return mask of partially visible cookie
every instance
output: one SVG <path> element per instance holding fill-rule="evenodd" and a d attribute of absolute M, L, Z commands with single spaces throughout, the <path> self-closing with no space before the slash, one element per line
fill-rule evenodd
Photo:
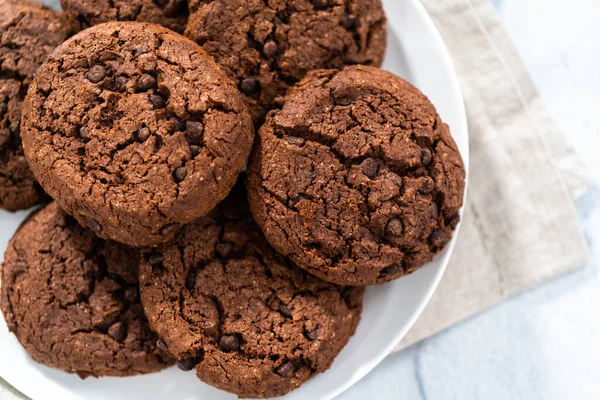
<path fill-rule="evenodd" d="M 137 274 L 139 253 L 120 244 L 99 239 L 90 231 L 79 226 L 74 219 L 63 212 L 53 202 L 25 222 L 10 242 L 4 258 L 0 296 L 0 306 L 8 327 L 36 362 L 82 376 L 125 376 L 158 371 L 172 364 L 171 358 L 156 348 L 157 337 L 150 329 L 140 304 Z"/>
<path fill-rule="evenodd" d="M 79 23 L 81 29 L 85 29 L 91 26 L 110 21 L 128 21 L 149 22 L 158 24 L 180 33 L 184 31 L 187 22 L 188 14 L 188 6 L 186 0 L 60 0 L 61 5 L 67 14 L 75 21 Z"/>
<path fill-rule="evenodd" d="M 55 47 L 66 40 L 72 29 L 62 15 L 42 5 L 28 1 L 0 0 L 0 208 L 12 211 L 29 208 L 37 203 L 44 197 L 44 193 L 36 182 L 25 159 L 21 145 L 20 131 L 21 107 L 29 85 L 37 69 Z"/>
<path fill-rule="evenodd" d="M 143 252 L 140 270 L 140 285 L 142 301 L 151 326 L 160 336 L 159 346 L 177 358 L 179 367 L 185 370 L 195 369 L 198 377 L 208 384 L 244 397 L 278 397 L 298 387 L 312 376 L 326 370 L 353 334 L 359 321 L 362 307 L 363 288 L 342 287 L 326 283 L 306 273 L 281 257 L 270 247 L 249 214 L 244 193 L 235 192 L 209 215 L 185 227 L 173 242 Z"/>
<path fill-rule="evenodd" d="M 356 285 L 383 283 L 408 274 L 430 261 L 448 243 L 459 220 L 465 185 L 465 170 L 460 154 L 447 125 L 442 122 L 434 107 L 422 93 L 404 80 L 380 69 L 364 66 L 352 66 L 342 70 L 314 71 L 288 92 L 282 109 L 271 112 L 259 133 L 249 168 L 249 197 L 251 210 L 270 243 L 281 253 L 309 272 L 325 280 L 339 284 Z"/>
<path fill-rule="evenodd" d="M 211 57 L 193 42 L 159 25 L 133 22 L 112 22 L 92 27 L 80 33 L 58 47 L 38 72 L 25 100 L 22 135 L 24 149 L 32 170 L 43 188 L 70 214 L 101 237 L 134 246 L 151 246 L 168 241 L 181 226 L 207 213 L 229 194 L 250 152 L 254 136 L 251 118 L 244 105 L 241 94 Z"/>
<path fill-rule="evenodd" d="M 253 0 L 190 0 L 191 13 L 185 34 L 199 44 L 219 62 L 244 94 L 255 123 L 259 125 L 268 111 L 272 108 L 277 97 L 285 95 L 286 90 L 311 70 L 321 68 L 338 68 L 352 64 L 381 65 L 386 47 L 386 17 L 380 0 L 287 0 L 275 1 Z"/>

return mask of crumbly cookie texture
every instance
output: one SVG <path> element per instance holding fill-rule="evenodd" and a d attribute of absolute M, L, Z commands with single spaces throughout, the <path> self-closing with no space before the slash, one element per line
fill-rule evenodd
<path fill-rule="evenodd" d="M 169 240 L 182 225 L 206 214 L 225 198 L 233 186 L 250 152 L 254 135 L 252 121 L 239 92 L 216 63 L 197 45 L 185 38 L 158 25 L 132 22 L 112 22 L 87 29 L 60 46 L 38 72 L 25 101 L 22 137 L 27 160 L 43 188 L 70 214 L 101 237 L 134 246 L 155 245 Z"/>
<path fill-rule="evenodd" d="M 184 32 L 188 17 L 188 6 L 186 0 L 60 0 L 61 6 L 72 20 L 78 24 L 80 29 L 85 29 L 98 24 L 113 21 L 128 21 L 147 22 L 159 24 L 179 33 Z"/>
<path fill-rule="evenodd" d="M 447 125 L 442 122 L 434 107 L 422 93 L 401 78 L 378 69 L 364 66 L 355 66 L 339 71 L 314 71 L 289 92 L 281 109 L 271 112 L 261 130 L 250 162 L 249 195 L 251 210 L 270 243 L 281 253 L 312 274 L 336 284 L 361 285 L 387 282 L 412 272 L 431 260 L 449 241 L 458 222 L 465 184 L 465 171 L 461 157 Z"/>
<path fill-rule="evenodd" d="M 125 376 L 158 371 L 173 363 L 172 359 L 156 347 L 157 337 L 150 329 L 140 304 L 137 275 L 139 252 L 114 242 L 100 240 L 52 203 L 27 220 L 11 241 L 5 254 L 0 292 L 0 306 L 8 327 L 36 362 L 82 376 Z"/>
<path fill-rule="evenodd" d="M 140 275 L 142 301 L 151 326 L 160 336 L 159 346 L 178 359 L 178 366 L 185 371 L 195 369 L 199 379 L 218 388 L 245 397 L 274 397 L 283 395 L 298 387 L 313 375 L 325 371 L 353 334 L 359 321 L 362 307 L 363 288 L 342 287 L 327 283 L 308 274 L 281 257 L 270 247 L 248 211 L 244 193 L 236 192 L 209 215 L 185 227 L 172 243 L 143 251 Z"/>
<path fill-rule="evenodd" d="M 245 95 L 245 99 L 257 125 L 263 121 L 266 114 L 273 106 L 277 97 L 285 95 L 287 89 L 303 77 L 309 71 L 320 68 L 339 68 L 345 65 L 360 64 L 379 66 L 383 59 L 386 46 L 386 17 L 380 0 L 279 0 L 275 1 L 253 0 L 191 0 L 190 5 L 192 12 L 185 34 L 198 43 L 219 62 Z"/>
<path fill-rule="evenodd" d="M 0 0 L 0 208 L 12 211 L 29 208 L 44 199 L 44 193 L 36 182 L 25 159 L 21 145 L 20 126 L 22 103 L 35 72 L 54 48 L 67 39 L 72 30 L 71 26 L 62 15 L 44 6 L 33 2 L 9 0 Z"/>

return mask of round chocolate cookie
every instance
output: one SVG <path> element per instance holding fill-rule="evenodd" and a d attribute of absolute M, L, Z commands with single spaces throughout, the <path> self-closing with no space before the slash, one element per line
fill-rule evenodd
<path fill-rule="evenodd" d="M 171 358 L 156 348 L 156 335 L 150 330 L 140 302 L 137 276 L 139 252 L 114 242 L 104 241 L 80 226 L 69 216 L 52 203 L 28 219 L 10 241 L 3 266 L 0 305 L 7 325 L 35 361 L 81 376 L 124 376 L 159 371 L 172 363 Z"/>
<path fill-rule="evenodd" d="M 158 24 L 180 33 L 184 31 L 188 16 L 188 6 L 186 0 L 60 0 L 61 5 L 72 20 L 77 22 L 82 30 L 101 23 L 113 21 L 126 21 L 149 22 Z"/>
<path fill-rule="evenodd" d="M 171 239 L 180 226 L 206 214 L 226 196 L 233 186 L 250 152 L 254 135 L 251 118 L 243 103 L 242 96 L 211 57 L 191 41 L 158 25 L 132 22 L 111 22 L 89 28 L 60 45 L 38 72 L 25 101 L 22 134 L 25 153 L 32 170 L 44 189 L 70 214 L 101 237 L 134 246 L 156 245 Z"/>
<path fill-rule="evenodd" d="M 379 66 L 382 62 L 386 46 L 386 18 L 380 0 L 287 0 L 277 1 L 251 0 L 190 0 L 190 7 L 192 12 L 185 34 L 198 43 L 219 62 L 245 95 L 246 101 L 257 125 L 263 121 L 265 115 L 273 106 L 277 97 L 285 94 L 287 89 L 303 77 L 309 71 L 320 68 L 337 68 L 352 64 L 364 64 Z"/>
<path fill-rule="evenodd" d="M 207 216 L 185 227 L 172 243 L 141 252 L 140 286 L 143 305 L 151 325 L 161 339 L 157 345 L 177 358 L 179 367 L 184 370 L 195 369 L 199 379 L 215 387 L 245 397 L 271 397 L 280 396 L 300 386 L 313 375 L 325 371 L 353 334 L 360 319 L 364 289 L 338 286 L 324 282 L 297 268 L 277 254 L 269 245 L 250 215 L 243 193 L 235 193 Z"/>
<path fill-rule="evenodd" d="M 357 66 L 338 71 L 314 71 L 289 92 L 282 109 L 271 112 L 262 128 L 250 162 L 249 185 L 250 208 L 270 243 L 281 253 L 314 275 L 336 284 L 361 285 L 387 282 L 412 272 L 431 260 L 448 243 L 459 220 L 459 210 L 463 201 L 465 172 L 461 157 L 447 125 L 442 122 L 434 107 L 424 95 L 406 81 L 390 73 L 372 67 Z"/>
<path fill-rule="evenodd" d="M 20 130 L 21 106 L 30 83 L 37 69 L 55 47 L 66 40 L 72 28 L 61 15 L 44 6 L 26 1 L 0 0 L 0 208 L 12 211 L 29 208 L 42 200 L 44 194 L 34 178 L 25 159 L 21 145 Z"/>

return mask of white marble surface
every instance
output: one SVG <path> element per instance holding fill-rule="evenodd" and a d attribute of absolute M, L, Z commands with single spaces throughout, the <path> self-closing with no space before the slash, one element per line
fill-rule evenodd
<path fill-rule="evenodd" d="M 391 355 L 368 376 L 339 398 L 344 400 L 365 398 L 388 399 L 446 400 L 457 399 L 600 399 L 600 312 L 600 188 L 591 191 L 577 203 L 577 210 L 590 250 L 590 263 L 581 270 L 509 300 L 399 354 Z M 492 0 L 534 79 L 549 110 L 584 160 L 589 164 L 590 172 L 600 181 L 600 80 L 600 2 L 594 0 Z"/>

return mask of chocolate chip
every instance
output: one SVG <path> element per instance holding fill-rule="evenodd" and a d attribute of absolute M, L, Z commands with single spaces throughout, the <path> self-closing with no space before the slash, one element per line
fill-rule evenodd
<path fill-rule="evenodd" d="M 219 343 L 221 348 L 224 352 L 228 352 L 237 351 L 240 347 L 240 341 L 237 335 L 233 334 L 229 335 L 223 335 L 221 338 Z"/>
<path fill-rule="evenodd" d="M 136 82 L 135 87 L 138 92 L 141 92 L 149 90 L 155 87 L 157 82 L 155 78 L 151 75 L 147 74 L 144 74 L 140 76 Z"/>
<path fill-rule="evenodd" d="M 394 218 L 387 224 L 385 232 L 386 236 L 391 237 L 399 237 L 402 235 L 403 231 L 403 225 L 401 221 L 397 218 Z"/>
<path fill-rule="evenodd" d="M 174 132 L 178 132 L 183 131 L 185 130 L 185 126 L 184 122 L 180 119 L 176 117 L 172 117 L 170 118 L 171 126 L 171 131 Z"/>
<path fill-rule="evenodd" d="M 154 0 L 154 1 L 158 6 L 162 8 L 163 7 L 167 5 L 169 1 L 170 0 Z"/>
<path fill-rule="evenodd" d="M 305 330 L 304 334 L 307 339 L 311 341 L 313 341 L 317 339 L 318 337 L 318 330 L 316 329 L 312 329 L 314 330 Z"/>
<path fill-rule="evenodd" d="M 362 164 L 361 163 L 361 168 L 364 175 L 370 178 L 374 178 L 377 176 L 378 170 L 378 166 L 376 161 L 371 158 L 367 158 L 369 159 L 364 160 Z"/>
<path fill-rule="evenodd" d="M 253 49 L 257 49 L 260 47 L 260 43 L 256 40 L 252 36 L 248 35 L 247 40 L 248 47 Z"/>
<path fill-rule="evenodd" d="M 448 243 L 450 239 L 443 230 L 438 229 L 433 232 L 429 238 L 429 241 L 431 245 L 437 248 L 440 248 L 444 246 Z"/>
<path fill-rule="evenodd" d="M 156 347 L 160 350 L 164 352 L 168 352 L 168 347 L 166 343 L 162 339 L 158 339 L 156 345 Z"/>
<path fill-rule="evenodd" d="M 163 254 L 158 252 L 152 252 L 149 257 L 148 261 L 151 266 L 153 267 L 157 267 L 162 266 L 162 265 L 164 258 Z"/>
<path fill-rule="evenodd" d="M 196 43 L 201 46 L 205 44 L 210 39 L 210 35 L 205 31 L 201 31 L 195 38 Z"/>
<path fill-rule="evenodd" d="M 272 58 L 276 55 L 277 55 L 278 50 L 278 46 L 276 42 L 271 40 L 266 43 L 265 44 L 263 48 L 263 52 L 266 57 L 268 58 Z"/>
<path fill-rule="evenodd" d="M 279 367 L 277 368 L 275 372 L 279 375 L 287 378 L 292 377 L 295 372 L 296 372 L 296 368 L 295 366 L 291 361 L 287 361 Z"/>
<path fill-rule="evenodd" d="M 153 111 L 154 110 L 164 108 L 166 107 L 166 103 L 164 99 L 160 96 L 155 94 L 151 94 L 149 97 L 149 100 L 152 106 Z"/>
<path fill-rule="evenodd" d="M 326 0 L 313 0 L 311 1 L 314 8 L 314 9 L 318 10 L 326 8 L 328 5 L 328 1 Z"/>
<path fill-rule="evenodd" d="M 196 145 L 191 145 L 190 148 L 190 150 L 192 158 L 194 158 L 199 154 L 200 154 L 201 149 L 200 146 Z"/>
<path fill-rule="evenodd" d="M 195 270 L 191 269 L 188 273 L 186 278 L 185 285 L 186 289 L 191 292 L 194 290 L 196 283 L 196 277 L 197 275 Z"/>
<path fill-rule="evenodd" d="M 176 183 L 180 183 L 181 182 L 186 178 L 187 174 L 187 168 L 184 166 L 180 166 L 182 167 L 179 167 L 174 171 L 173 176 Z"/>
<path fill-rule="evenodd" d="M 280 303 L 278 308 L 280 313 L 284 316 L 288 318 L 292 318 L 292 312 L 285 304 L 281 303 Z"/>
<path fill-rule="evenodd" d="M 287 135 L 286 140 L 289 144 L 301 147 L 305 144 L 306 140 L 302 138 L 293 136 L 288 136 Z"/>
<path fill-rule="evenodd" d="M 252 95 L 257 93 L 261 90 L 261 86 L 259 81 L 257 79 L 253 78 L 246 78 L 241 82 L 240 89 L 241 91 L 247 95 Z"/>
<path fill-rule="evenodd" d="M 461 219 L 459 214 L 456 214 L 447 221 L 446 225 L 452 228 L 450 229 L 456 229 L 456 228 L 459 223 Z"/>
<path fill-rule="evenodd" d="M 354 17 L 347 13 L 345 13 L 340 17 L 340 22 L 345 29 L 350 30 L 357 28 L 358 24 L 358 20 Z"/>
<path fill-rule="evenodd" d="M 126 90 L 126 86 L 128 82 L 128 78 L 127 78 L 124 76 L 120 76 L 115 79 L 115 83 L 117 87 L 117 91 L 122 92 Z"/>
<path fill-rule="evenodd" d="M 123 342 L 127 336 L 127 332 L 125 326 L 122 322 L 117 322 L 110 326 L 108 330 L 108 334 L 116 341 L 119 342 Z"/>
<path fill-rule="evenodd" d="M 101 81 L 105 78 L 106 74 L 106 70 L 103 66 L 99 65 L 95 65 L 85 74 L 86 78 L 93 83 L 97 83 Z"/>
<path fill-rule="evenodd" d="M 140 142 L 144 142 L 149 138 L 151 133 L 149 128 L 147 127 L 141 127 L 136 133 L 136 139 Z"/>
<path fill-rule="evenodd" d="M 107 79 L 103 82 L 102 87 L 104 89 L 110 91 L 118 91 L 118 88 L 116 83 L 114 79 Z"/>
<path fill-rule="evenodd" d="M 430 193 L 434 190 L 435 185 L 433 179 L 429 178 L 431 177 L 425 177 L 427 178 L 421 179 L 419 186 L 419 190 L 420 192 L 425 194 Z"/>
<path fill-rule="evenodd" d="M 204 126 L 203 122 L 197 121 L 186 121 L 186 131 L 187 131 L 186 135 L 190 143 L 195 144 L 201 144 L 203 140 Z"/>
<path fill-rule="evenodd" d="M 404 272 L 404 268 L 401 263 L 397 263 L 382 269 L 380 272 L 380 275 L 395 275 L 400 274 Z"/>
<path fill-rule="evenodd" d="M 83 139 L 85 140 L 89 138 L 89 128 L 86 126 L 81 126 L 79 130 L 79 136 Z"/>
<path fill-rule="evenodd" d="M 0 103 L 0 116 L 2 116 L 6 114 L 8 110 L 8 105 L 5 103 Z"/>
<path fill-rule="evenodd" d="M 100 232 L 101 228 L 100 224 L 94 219 L 90 217 L 86 217 L 86 226 L 96 234 Z"/>
<path fill-rule="evenodd" d="M 219 258 L 223 259 L 227 259 L 232 255 L 234 248 L 233 244 L 229 242 L 222 242 L 224 243 L 219 243 L 217 244 L 215 249 Z"/>
<path fill-rule="evenodd" d="M 191 371 L 198 363 L 197 359 L 192 357 L 184 359 L 178 360 L 176 364 L 179 369 L 183 371 Z"/>
<path fill-rule="evenodd" d="M 422 149 L 421 152 L 421 161 L 424 166 L 426 166 L 430 164 L 433 158 L 431 151 L 427 149 Z"/>

